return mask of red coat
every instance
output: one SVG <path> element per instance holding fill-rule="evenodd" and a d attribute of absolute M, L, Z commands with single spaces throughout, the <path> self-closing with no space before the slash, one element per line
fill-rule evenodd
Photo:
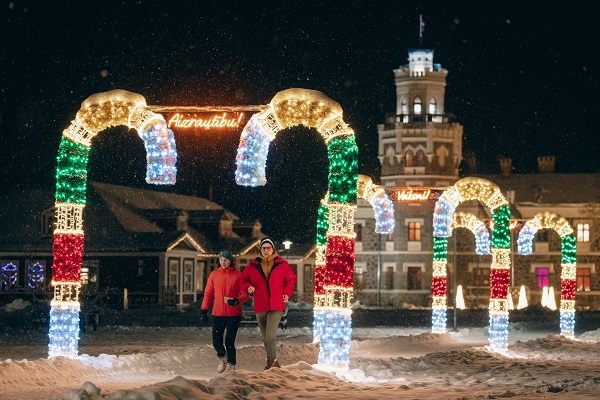
<path fill-rule="evenodd" d="M 250 298 L 246 291 L 242 289 L 242 273 L 233 267 L 224 268 L 220 267 L 210 274 L 207 282 L 201 307 L 204 310 L 208 310 L 214 298 L 214 303 L 212 311 L 212 316 L 238 316 L 242 315 L 242 309 L 241 305 Z M 236 298 L 240 299 L 240 304 L 236 306 L 231 306 L 225 302 L 225 297 Z"/>
<path fill-rule="evenodd" d="M 257 257 L 250 262 L 243 271 L 243 287 L 246 291 L 249 286 L 255 287 L 254 298 L 254 309 L 255 313 L 277 310 L 285 310 L 286 306 L 283 300 L 284 294 L 291 298 L 296 284 L 296 276 L 286 260 L 277 255 L 273 260 L 273 264 L 268 281 L 261 266 L 261 257 Z"/>

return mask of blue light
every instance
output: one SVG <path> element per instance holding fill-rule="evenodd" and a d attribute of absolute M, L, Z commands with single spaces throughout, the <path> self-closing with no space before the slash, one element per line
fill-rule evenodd
<path fill-rule="evenodd" d="M 323 311 L 323 321 L 320 342 L 320 349 L 318 358 L 318 362 L 329 369 L 340 370 L 347 370 L 349 363 L 349 351 L 351 343 L 352 334 L 351 323 L 351 310 L 347 309 L 330 309 L 332 308 Z"/>
<path fill-rule="evenodd" d="M 73 358 L 77 357 L 78 353 L 79 328 L 79 319 L 80 307 L 78 302 L 52 302 L 51 306 L 50 315 L 49 342 L 49 357 L 63 356 Z"/>
<path fill-rule="evenodd" d="M 508 350 L 508 325 L 509 321 L 508 313 L 497 313 L 493 314 L 490 314 L 489 321 L 489 340 L 490 346 L 493 351 L 497 351 L 502 352 Z"/>

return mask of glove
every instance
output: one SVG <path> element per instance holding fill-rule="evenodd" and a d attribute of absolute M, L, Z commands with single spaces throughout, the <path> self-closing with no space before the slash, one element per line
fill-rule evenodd
<path fill-rule="evenodd" d="M 207 317 L 208 310 L 201 309 L 203 310 L 200 311 L 201 315 L 201 319 L 203 323 L 207 323 L 208 321 L 208 315 Z"/>
<path fill-rule="evenodd" d="M 230 306 L 236 306 L 240 304 L 240 303 L 239 299 L 235 298 L 231 298 L 233 299 L 228 299 L 227 302 Z"/>

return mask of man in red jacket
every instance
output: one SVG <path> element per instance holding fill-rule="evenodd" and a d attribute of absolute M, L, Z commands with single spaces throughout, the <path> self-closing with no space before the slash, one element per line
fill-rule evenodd
<path fill-rule="evenodd" d="M 212 333 L 213 345 L 219 358 L 217 372 L 221 373 L 226 370 L 228 371 L 235 370 L 236 360 L 236 354 L 235 341 L 241 320 L 242 310 L 241 305 L 248 300 L 249 296 L 242 287 L 242 274 L 236 269 L 233 254 L 226 249 L 219 254 L 219 268 L 211 272 L 207 282 L 201 307 L 201 311 L 204 320 L 214 298 L 214 303 L 212 311 Z M 226 330 L 225 345 L 223 345 L 223 338 Z"/>
<path fill-rule="evenodd" d="M 292 295 L 296 284 L 296 276 L 286 260 L 279 256 L 275 249 L 274 242 L 268 238 L 263 238 L 260 243 L 260 256 L 252 260 L 243 271 L 244 286 L 248 292 L 254 296 L 254 310 L 256 314 L 258 325 L 261 332 L 267 357 L 267 362 L 265 370 L 276 367 L 280 367 L 276 353 L 276 332 L 287 302 Z"/>

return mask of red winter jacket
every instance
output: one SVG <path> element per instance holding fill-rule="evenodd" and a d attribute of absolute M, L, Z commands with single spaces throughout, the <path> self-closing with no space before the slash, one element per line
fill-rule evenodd
<path fill-rule="evenodd" d="M 273 264 L 268 281 L 261 266 L 261 261 L 265 258 L 259 257 L 252 260 L 243 271 L 243 289 L 246 290 L 250 286 L 255 287 L 254 298 L 254 311 L 257 313 L 275 310 L 285 310 L 286 306 L 283 297 L 284 294 L 291 298 L 296 284 L 296 276 L 286 260 L 275 254 L 271 260 Z"/>
<path fill-rule="evenodd" d="M 202 310 L 208 310 L 214 298 L 214 303 L 212 311 L 212 316 L 238 316 L 242 315 L 242 309 L 241 305 L 250 298 L 246 291 L 242 289 L 242 274 L 234 267 L 226 267 L 228 268 L 219 267 L 210 274 L 207 282 L 201 307 Z M 236 306 L 232 306 L 226 303 L 225 297 L 239 298 L 240 304 Z"/>

